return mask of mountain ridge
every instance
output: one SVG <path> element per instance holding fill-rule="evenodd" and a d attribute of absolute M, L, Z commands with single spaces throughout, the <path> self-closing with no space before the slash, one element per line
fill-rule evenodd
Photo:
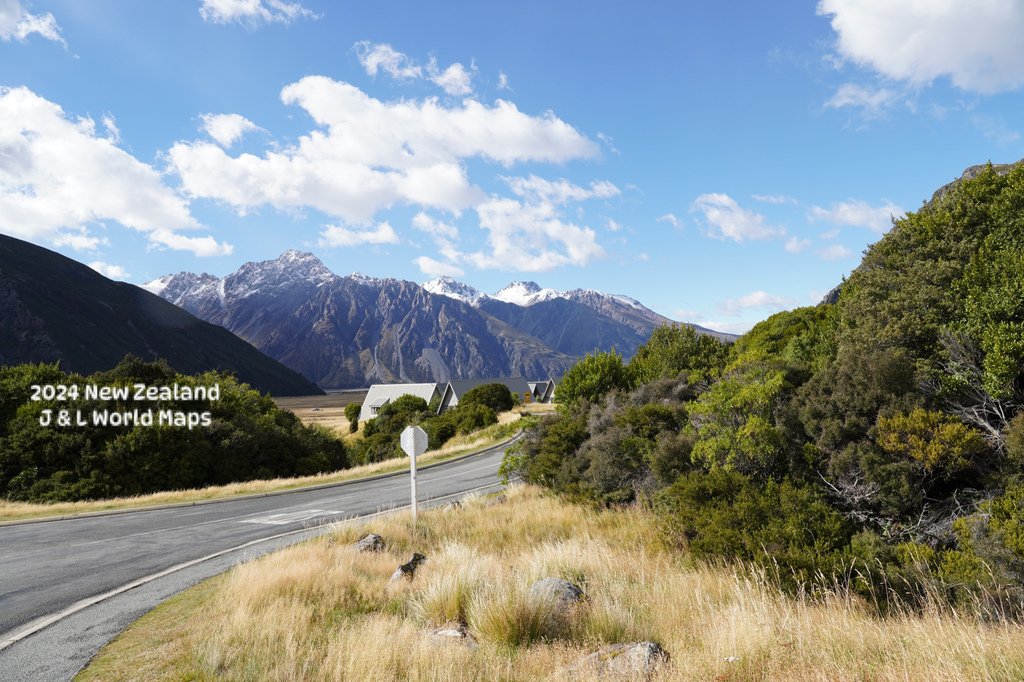
<path fill-rule="evenodd" d="M 440 278 L 421 284 L 407 280 L 334 274 L 312 253 L 291 250 L 272 260 L 249 262 L 225 277 L 185 272 L 164 276 L 142 286 L 205 320 L 223 326 L 316 383 L 327 388 L 344 388 L 390 381 L 446 381 L 453 378 L 518 375 L 544 378 L 560 375 L 585 352 L 615 348 L 629 357 L 657 326 L 676 323 L 647 309 L 634 299 L 581 289 L 564 292 L 541 288 L 535 282 L 514 282 L 492 296 L 451 278 Z M 696 327 L 730 341 L 732 337 Z"/>

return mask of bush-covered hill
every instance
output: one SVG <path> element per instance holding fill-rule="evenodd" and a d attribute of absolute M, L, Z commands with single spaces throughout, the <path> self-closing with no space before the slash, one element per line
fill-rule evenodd
<path fill-rule="evenodd" d="M 868 251 L 834 303 L 780 313 L 759 324 L 730 347 L 714 346 L 683 328 L 661 329 L 628 365 L 613 354 L 592 355 L 575 366 L 559 386 L 560 414 L 543 421 L 505 463 L 506 471 L 574 496 L 611 504 L 650 499 L 659 509 L 670 537 L 699 556 L 751 560 L 771 566 L 790 587 L 839 580 L 885 604 L 893 596 L 914 604 L 928 591 L 953 601 L 980 600 L 993 615 L 1019 614 L 1024 600 L 1024 275 L 1024 166 L 984 168 L 939 192 L 932 201 L 895 223 L 891 231 Z"/>
<path fill-rule="evenodd" d="M 327 431 L 303 425 L 293 413 L 278 409 L 272 400 L 226 374 L 211 372 L 194 375 L 180 375 L 163 362 L 148 363 L 129 356 L 113 369 L 86 376 L 61 371 L 56 364 L 20 365 L 0 368 L 0 496 L 17 501 L 44 502 L 110 498 L 268 478 L 313 474 L 346 468 L 349 464 L 344 444 Z M 127 399 L 86 399 L 81 392 L 75 401 L 33 400 L 32 385 L 95 385 L 103 387 L 131 386 L 138 383 L 151 387 L 219 387 L 219 400 L 134 400 L 134 389 Z M 133 412 L 137 409 L 143 413 L 152 409 L 157 418 L 155 425 L 102 426 L 93 422 L 93 413 Z M 45 427 L 39 419 L 46 409 L 81 414 L 88 425 L 59 426 L 56 421 Z M 184 426 L 173 423 L 159 424 L 159 411 L 189 415 L 209 414 L 209 425 Z"/>

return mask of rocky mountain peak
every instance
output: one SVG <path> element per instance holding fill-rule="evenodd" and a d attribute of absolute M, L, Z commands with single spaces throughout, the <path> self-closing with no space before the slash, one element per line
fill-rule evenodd
<path fill-rule="evenodd" d="M 487 296 L 475 288 L 471 286 L 456 280 L 449 276 L 442 276 L 426 282 L 421 286 L 430 293 L 445 296 L 474 305 Z"/>
<path fill-rule="evenodd" d="M 527 306 L 540 301 L 559 297 L 560 293 L 552 289 L 541 288 L 535 281 L 513 281 L 496 293 L 493 298 L 509 303 L 523 306 Z"/>

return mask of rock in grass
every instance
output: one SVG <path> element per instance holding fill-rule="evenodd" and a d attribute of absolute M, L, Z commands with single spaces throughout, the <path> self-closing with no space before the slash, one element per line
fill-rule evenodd
<path fill-rule="evenodd" d="M 440 640 L 458 642 L 472 649 L 476 649 L 479 646 L 476 640 L 464 625 L 458 624 L 447 627 L 433 629 L 430 633 L 433 638 Z"/>
<path fill-rule="evenodd" d="M 484 506 L 488 508 L 499 505 L 504 503 L 507 499 L 505 494 L 501 494 L 487 499 Z"/>
<path fill-rule="evenodd" d="M 375 534 L 368 534 L 352 545 L 356 550 L 362 552 L 383 552 L 387 548 L 381 535 Z"/>
<path fill-rule="evenodd" d="M 574 584 L 561 578 L 548 577 L 537 581 L 530 587 L 529 596 L 534 599 L 549 600 L 553 603 L 557 611 L 562 611 L 584 600 L 585 596 L 582 590 Z"/>
<path fill-rule="evenodd" d="M 422 563 L 426 561 L 426 557 L 419 553 L 414 553 L 409 561 L 399 566 L 391 576 L 390 582 L 395 582 L 400 579 L 404 578 L 409 580 L 413 579 L 417 570 Z"/>
<path fill-rule="evenodd" d="M 563 671 L 568 678 L 583 680 L 600 679 L 649 680 L 658 669 L 669 660 L 669 655 L 660 645 L 651 641 L 629 643 L 620 643 L 604 647 L 593 653 L 580 659 Z"/>

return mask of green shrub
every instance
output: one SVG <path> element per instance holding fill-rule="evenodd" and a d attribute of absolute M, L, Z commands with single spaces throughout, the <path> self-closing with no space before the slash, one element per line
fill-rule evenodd
<path fill-rule="evenodd" d="M 467 391 L 460 400 L 457 407 L 476 405 L 486 406 L 496 413 L 504 412 L 512 409 L 516 405 L 516 400 L 506 385 L 499 383 L 492 383 L 479 386 Z"/>
<path fill-rule="evenodd" d="M 623 362 L 622 356 L 613 350 L 609 352 L 596 352 L 581 359 L 566 372 L 559 383 L 556 393 L 556 399 L 558 403 L 570 405 L 586 402 L 596 403 L 606 394 L 615 390 L 623 390 L 629 388 L 630 384 L 629 372 Z"/>
<path fill-rule="evenodd" d="M 358 429 L 358 423 L 362 404 L 353 402 L 346 405 L 344 409 L 344 413 L 349 422 L 349 427 L 350 433 L 355 433 Z"/>
<path fill-rule="evenodd" d="M 673 484 L 659 493 L 657 505 L 668 535 L 699 558 L 707 558 L 751 561 L 775 571 L 781 584 L 792 589 L 803 583 L 816 581 L 818 575 L 830 576 L 843 574 L 850 553 L 849 544 L 855 529 L 813 489 L 787 480 L 754 485 L 748 477 L 735 471 L 719 468 L 706 473 L 697 471 L 685 473 Z"/>

